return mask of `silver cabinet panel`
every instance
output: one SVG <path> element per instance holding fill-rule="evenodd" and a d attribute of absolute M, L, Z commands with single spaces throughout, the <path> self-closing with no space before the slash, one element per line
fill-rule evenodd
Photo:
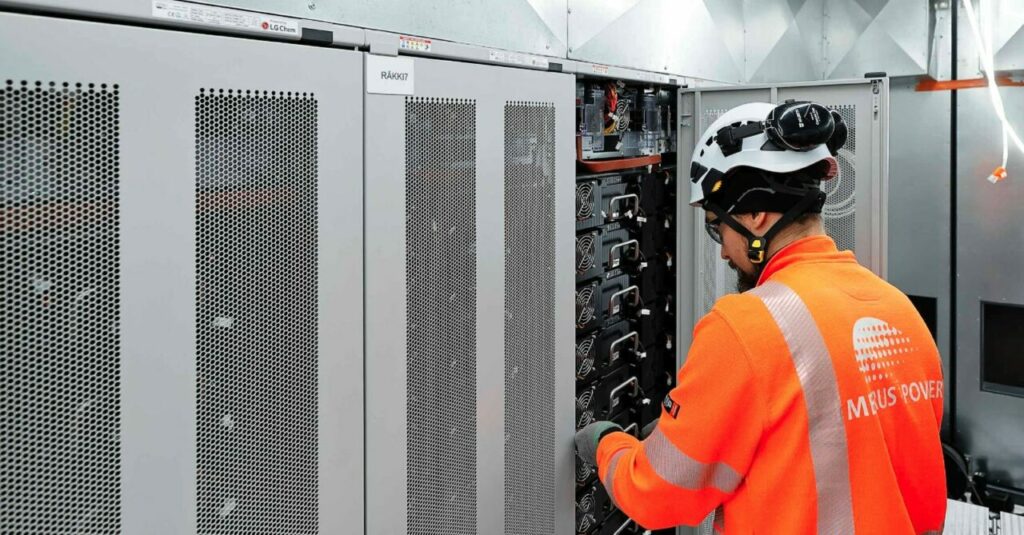
<path fill-rule="evenodd" d="M 936 331 L 937 345 L 943 358 L 943 371 L 946 378 L 945 414 L 944 425 L 949 423 L 949 402 L 951 389 L 949 364 L 951 323 L 950 312 L 950 190 L 949 183 L 950 171 L 951 129 L 950 96 L 944 92 L 919 92 L 915 90 L 917 78 L 892 79 L 890 115 L 890 157 L 888 249 L 888 281 L 909 295 L 936 298 Z M 927 232 L 921 227 L 927 221 Z"/>
<path fill-rule="evenodd" d="M 56 222 L 46 214 L 60 213 L 54 253 L 99 259 L 100 246 L 77 246 L 79 229 L 96 227 L 96 218 L 75 216 L 100 207 L 110 213 L 112 198 L 91 196 L 83 187 L 103 177 L 116 184 L 118 321 L 104 324 L 119 334 L 117 438 L 119 519 L 111 532 L 148 533 L 311 531 L 338 533 L 362 531 L 362 348 L 361 123 L 362 57 L 355 52 L 0 13 L 0 90 L 4 90 L 5 151 L 14 151 L 2 205 L 24 214 L 24 228 L 4 227 L 5 254 L 17 256 L 36 247 L 17 233 Z M 63 261 L 56 257 L 33 275 L 21 270 L 4 282 L 15 287 L 33 283 L 56 300 L 71 295 L 87 301 L 103 287 L 78 287 L 40 274 Z M 42 347 L 21 363 L 39 376 L 63 342 L 56 336 L 34 343 L 25 331 L 5 331 L 5 345 Z M 55 409 L 58 421 L 93 406 L 94 395 L 82 390 L 65 392 L 73 406 Z M 102 135 L 118 137 L 103 150 L 116 152 L 114 170 L 87 163 L 107 158 L 81 142 Z M 29 485 L 54 484 L 22 458 L 15 461 Z M 115 437 L 83 434 L 71 440 L 78 448 Z M 96 107 L 99 95 L 116 93 L 116 113 Z M 94 511 L 84 506 L 64 520 L 86 523 Z M 52 421 L 28 423 L 43 433 L 58 429 Z M 74 308 L 63 319 L 69 327 L 80 324 Z M 0 531 L 9 531 L 11 509 L 6 506 Z M 5 390 L 4 404 L 28 403 Z"/>
<path fill-rule="evenodd" d="M 957 123 L 957 228 L 956 393 L 957 443 L 974 458 L 979 469 L 988 471 L 991 480 L 1001 485 L 1024 488 L 1024 459 L 1020 445 L 1024 439 L 1024 398 L 982 390 L 982 302 L 1015 305 L 1024 305 L 1024 287 L 1020 282 L 1024 220 L 1020 207 L 1024 199 L 1024 187 L 1018 174 L 1024 163 L 1021 153 L 1010 147 L 1009 178 L 998 184 L 991 184 L 985 179 L 1001 161 L 1000 127 L 987 93 L 983 89 L 958 92 Z M 1020 90 L 1016 88 L 1001 88 L 1010 124 L 1019 125 L 1024 118 L 1024 108 L 1013 103 Z"/>
<path fill-rule="evenodd" d="M 513 533 L 523 529 L 568 534 L 572 528 L 573 335 L 572 306 L 574 175 L 573 163 L 574 83 L 568 75 L 414 58 L 415 96 L 366 94 L 366 240 L 367 533 Z M 532 401 L 525 394 L 553 401 L 533 415 L 522 412 Z M 523 513 L 532 493 L 546 498 L 531 515 Z"/>
<path fill-rule="evenodd" d="M 566 51 L 566 5 L 564 0 L 508 0 L 498 3 L 485 0 L 427 1 L 411 2 L 399 0 L 311 0 L 300 2 L 280 0 L 216 0 L 213 4 L 405 34 L 441 39 L 457 42 L 564 58 Z"/>

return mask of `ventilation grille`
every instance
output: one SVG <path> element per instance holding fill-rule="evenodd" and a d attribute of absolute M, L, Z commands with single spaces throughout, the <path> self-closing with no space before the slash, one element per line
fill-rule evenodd
<path fill-rule="evenodd" d="M 594 321 L 597 310 L 597 302 L 599 298 L 600 288 L 597 281 L 577 288 L 575 301 L 576 305 L 576 325 L 577 329 L 586 329 L 592 321 Z"/>
<path fill-rule="evenodd" d="M 840 105 L 838 106 L 826 106 L 840 113 L 848 128 L 848 137 L 844 148 L 839 151 L 837 158 L 840 168 L 840 175 L 835 179 L 823 182 L 822 189 L 828 194 L 822 213 L 827 234 L 831 236 L 840 250 L 856 251 L 856 116 L 856 105 Z"/>
<path fill-rule="evenodd" d="M 580 429 L 593 422 L 595 417 L 593 404 L 596 393 L 596 384 L 577 392 L 576 405 L 577 422 L 576 426 L 577 430 Z"/>
<path fill-rule="evenodd" d="M 575 504 L 576 512 L 576 533 L 583 534 L 591 532 L 598 523 L 595 516 L 597 513 L 595 490 L 592 488 L 578 497 Z"/>
<path fill-rule="evenodd" d="M 3 335 L 0 350 L 0 464 L 4 480 L 0 492 L 0 533 L 96 534 L 120 532 L 120 504 L 119 167 L 119 93 L 117 85 L 15 81 L 7 80 L 0 93 L 0 173 L 2 197 L 0 232 L 4 250 L 0 272 L 0 305 Z"/>
<path fill-rule="evenodd" d="M 508 102 L 504 108 L 505 142 L 505 421 L 505 534 L 554 533 L 555 475 L 554 417 L 555 297 L 555 108 L 551 103 Z"/>
<path fill-rule="evenodd" d="M 406 98 L 406 159 L 407 405 L 407 522 L 409 535 L 476 535 L 476 495 L 477 491 L 476 420 L 476 104 L 471 100 L 420 98 Z"/>
<path fill-rule="evenodd" d="M 598 237 L 598 232 L 593 232 L 576 236 L 576 274 L 582 274 L 588 272 L 595 266 L 596 254 L 596 245 Z"/>
<path fill-rule="evenodd" d="M 575 462 L 575 474 L 577 486 L 582 486 L 591 480 L 596 474 L 596 468 L 591 464 L 582 460 L 576 455 Z"/>
<path fill-rule="evenodd" d="M 197 443 L 198 532 L 202 534 L 300 534 L 318 532 L 318 432 L 317 103 L 312 94 L 202 90 L 196 99 L 196 261 Z"/>
<path fill-rule="evenodd" d="M 596 360 L 596 345 L 597 334 L 595 333 L 577 341 L 575 349 L 576 363 L 576 380 L 581 381 L 588 380 L 595 370 Z"/>
<path fill-rule="evenodd" d="M 576 189 L 576 221 L 584 221 L 594 216 L 596 208 L 595 187 L 595 182 L 582 182 L 577 184 Z"/>

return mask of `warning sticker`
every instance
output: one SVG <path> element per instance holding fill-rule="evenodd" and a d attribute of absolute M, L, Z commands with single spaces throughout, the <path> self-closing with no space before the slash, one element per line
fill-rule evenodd
<path fill-rule="evenodd" d="M 171 0 L 154 0 L 152 4 L 152 17 L 188 23 L 227 28 L 246 30 L 264 33 L 284 35 L 297 37 L 299 33 L 299 24 L 295 20 L 237 10 L 214 7 Z"/>
<path fill-rule="evenodd" d="M 490 61 L 525 66 L 547 69 L 549 65 L 549 59 L 542 57 L 519 53 L 494 50 L 490 50 L 489 55 Z"/>
<path fill-rule="evenodd" d="M 399 49 L 422 52 L 430 52 L 432 45 L 432 41 L 429 39 L 406 36 L 399 36 Z"/>

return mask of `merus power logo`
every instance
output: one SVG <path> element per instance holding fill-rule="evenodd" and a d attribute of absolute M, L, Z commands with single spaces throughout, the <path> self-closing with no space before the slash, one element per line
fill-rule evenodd
<path fill-rule="evenodd" d="M 845 400 L 846 415 L 848 420 L 874 415 L 899 403 L 914 403 L 943 397 L 943 382 L 939 380 L 907 380 L 902 372 L 905 365 L 914 358 L 917 349 L 910 338 L 886 322 L 876 318 L 866 317 L 857 320 L 854 325 L 852 341 L 859 369 L 871 390 L 868 394 Z"/>

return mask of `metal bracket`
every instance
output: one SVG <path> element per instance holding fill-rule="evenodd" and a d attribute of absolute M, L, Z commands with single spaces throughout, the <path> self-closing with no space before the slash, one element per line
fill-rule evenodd
<path fill-rule="evenodd" d="M 610 358 L 610 361 L 618 360 L 618 356 L 617 346 L 626 340 L 633 339 L 633 350 L 635 354 L 639 354 L 639 337 L 638 332 L 634 331 L 616 340 L 611 343 L 609 351 L 613 358 Z"/>
<path fill-rule="evenodd" d="M 630 386 L 634 388 L 631 397 L 636 397 L 639 393 L 639 382 L 636 376 L 634 376 L 611 390 L 609 394 L 609 407 L 612 408 L 616 407 L 619 403 L 617 400 L 617 396 L 620 391 Z"/>
<path fill-rule="evenodd" d="M 619 249 L 630 245 L 634 245 L 633 253 L 629 259 L 635 261 L 640 259 L 640 250 L 639 241 L 635 239 L 631 239 L 615 245 L 609 250 L 609 265 L 614 268 L 619 266 L 622 257 L 620 254 L 619 258 L 613 258 L 614 253 Z"/>
<path fill-rule="evenodd" d="M 639 207 L 640 201 L 638 194 L 627 194 L 614 197 L 609 201 L 609 208 L 612 212 L 612 218 L 615 219 L 619 218 L 620 212 L 616 210 L 616 206 L 621 202 L 625 200 L 630 198 L 634 199 L 637 207 Z"/>
<path fill-rule="evenodd" d="M 609 300 L 608 307 L 609 312 L 613 315 L 618 313 L 618 307 L 615 303 L 620 300 L 622 296 L 632 292 L 634 295 L 632 302 L 632 306 L 638 306 L 640 303 L 640 295 L 638 286 L 634 285 L 613 294 Z"/>
<path fill-rule="evenodd" d="M 369 52 L 373 54 L 387 56 L 397 56 L 399 48 L 399 39 L 397 35 L 382 32 L 370 31 L 366 31 L 366 39 L 369 46 Z"/>

